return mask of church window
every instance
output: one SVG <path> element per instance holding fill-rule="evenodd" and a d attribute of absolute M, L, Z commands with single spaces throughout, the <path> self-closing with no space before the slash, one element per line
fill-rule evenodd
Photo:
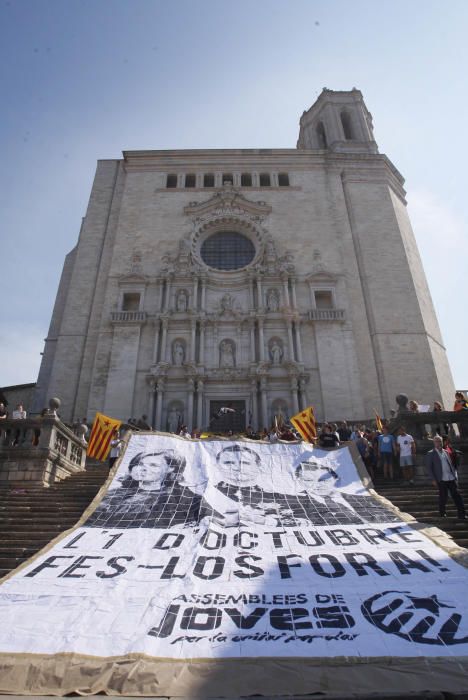
<path fill-rule="evenodd" d="M 227 183 L 231 184 L 232 186 L 233 182 L 233 175 L 229 173 L 227 174 L 223 174 L 223 185 Z"/>
<path fill-rule="evenodd" d="M 252 186 L 252 175 L 249 173 L 242 173 L 241 176 L 241 186 L 248 186 L 248 187 Z"/>
<path fill-rule="evenodd" d="M 319 148 L 323 149 L 327 148 L 327 141 L 325 129 L 324 125 L 322 121 L 319 121 L 316 128 L 316 132 L 318 145 Z"/>
<path fill-rule="evenodd" d="M 235 231 L 222 231 L 213 234 L 206 239 L 202 244 L 200 252 L 202 260 L 210 267 L 219 270 L 236 270 L 241 269 L 250 263 L 255 258 L 255 248 L 251 240 L 242 234 Z"/>
<path fill-rule="evenodd" d="M 344 134 L 346 140 L 351 140 L 354 138 L 352 124 L 350 114 L 345 110 L 343 110 L 340 116 Z"/>
<path fill-rule="evenodd" d="M 192 188 L 196 186 L 196 178 L 195 174 L 186 174 L 185 177 L 185 187 L 188 188 Z"/>
<path fill-rule="evenodd" d="M 122 311 L 139 311 L 140 307 L 140 293 L 132 292 L 128 292 L 123 294 L 122 303 Z"/>
<path fill-rule="evenodd" d="M 206 187 L 214 187 L 215 183 L 215 181 L 214 174 L 205 174 L 204 177 L 203 186 Z"/>
<path fill-rule="evenodd" d="M 270 174 L 268 173 L 261 173 L 260 176 L 260 186 L 263 187 L 267 187 L 271 186 L 271 181 Z"/>
<path fill-rule="evenodd" d="M 286 173 L 279 173 L 278 176 L 278 185 L 281 187 L 285 187 L 289 186 L 290 182 L 289 181 L 289 175 Z"/>
<path fill-rule="evenodd" d="M 333 300 L 333 296 L 331 291 L 315 291 L 314 296 L 315 294 L 315 304 L 317 309 L 330 309 L 334 308 Z"/>
<path fill-rule="evenodd" d="M 169 188 L 176 188 L 177 186 L 177 175 L 175 174 L 171 174 L 167 175 L 166 187 Z"/>

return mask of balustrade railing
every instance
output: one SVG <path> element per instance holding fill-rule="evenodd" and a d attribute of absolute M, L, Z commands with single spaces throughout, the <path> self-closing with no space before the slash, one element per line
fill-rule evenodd
<path fill-rule="evenodd" d="M 8 419 L 0 421 L 0 483 L 39 483 L 46 485 L 65 478 L 74 472 L 84 470 L 87 444 L 69 428 L 54 414 L 41 417 L 16 420 Z"/>
<path fill-rule="evenodd" d="M 309 319 L 313 321 L 345 321 L 345 311 L 342 309 L 313 309 L 309 311 Z"/>
<path fill-rule="evenodd" d="M 146 311 L 119 311 L 117 312 L 111 312 L 111 323 L 140 323 L 146 321 Z"/>

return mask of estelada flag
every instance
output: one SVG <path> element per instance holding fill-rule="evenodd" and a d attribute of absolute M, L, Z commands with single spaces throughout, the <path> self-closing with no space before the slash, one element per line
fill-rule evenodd
<path fill-rule="evenodd" d="M 99 461 L 106 461 L 110 449 L 110 445 L 115 429 L 120 427 L 122 422 L 118 420 L 109 417 L 97 411 L 91 432 L 87 452 L 87 456 L 95 459 Z"/>
<path fill-rule="evenodd" d="M 306 442 L 313 442 L 317 436 L 315 414 L 312 405 L 294 416 L 290 418 L 290 421 L 295 428 Z"/>
<path fill-rule="evenodd" d="M 381 417 L 380 417 L 375 408 L 374 407 L 374 411 L 376 420 L 376 426 L 378 431 L 382 432 L 383 425 Z"/>

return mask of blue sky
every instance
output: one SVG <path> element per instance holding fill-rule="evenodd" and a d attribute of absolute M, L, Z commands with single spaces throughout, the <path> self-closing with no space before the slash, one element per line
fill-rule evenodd
<path fill-rule="evenodd" d="M 468 203 L 464 157 L 467 143 L 468 3 L 464 0 L 352 0 L 235 0 L 0 0 L 0 47 L 2 95 L 0 197 L 3 303 L 0 310 L 0 386 L 35 381 L 65 253 L 75 245 L 88 200 L 97 158 L 119 158 L 123 149 L 296 147 L 299 115 L 315 101 L 323 86 L 334 89 L 360 88 L 374 119 L 375 135 L 381 152 L 386 153 L 406 179 L 410 213 L 457 387 L 468 388 L 466 297 Z"/>

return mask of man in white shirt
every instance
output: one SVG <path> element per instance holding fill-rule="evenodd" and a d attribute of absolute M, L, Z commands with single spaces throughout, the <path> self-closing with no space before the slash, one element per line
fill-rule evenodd
<path fill-rule="evenodd" d="M 27 414 L 25 410 L 24 409 L 22 404 L 18 404 L 15 409 L 12 413 L 12 417 L 14 420 L 25 419 L 27 418 Z"/>
<path fill-rule="evenodd" d="M 399 455 L 400 465 L 406 485 L 414 485 L 414 458 L 416 451 L 415 443 L 413 437 L 406 433 L 405 426 L 401 426 L 398 431 L 397 444 L 397 452 Z"/>
<path fill-rule="evenodd" d="M 463 499 L 458 490 L 458 476 L 449 454 L 443 447 L 443 442 L 441 437 L 437 435 L 433 438 L 434 449 L 428 452 L 425 459 L 426 468 L 433 481 L 433 485 L 438 487 L 439 493 L 439 512 L 441 517 L 447 517 L 446 508 L 447 499 L 449 492 L 457 510 L 459 519 L 466 519 L 466 513 Z"/>
<path fill-rule="evenodd" d="M 15 409 L 12 413 L 12 420 L 23 420 L 27 418 L 27 414 L 24 409 L 22 404 L 18 404 Z M 25 437 L 25 431 L 21 432 L 18 428 L 15 432 L 12 445 L 16 447 L 19 443 L 21 437 L 21 442 L 23 442 Z"/>

